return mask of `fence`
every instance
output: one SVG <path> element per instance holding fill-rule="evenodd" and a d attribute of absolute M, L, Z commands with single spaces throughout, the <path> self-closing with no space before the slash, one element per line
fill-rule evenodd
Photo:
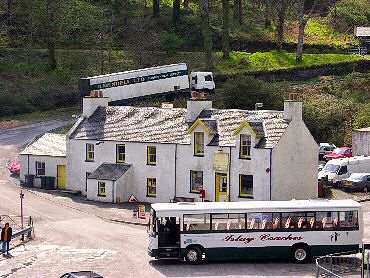
<path fill-rule="evenodd" d="M 364 55 L 362 56 L 367 55 L 367 48 L 365 47 L 355 47 L 353 48 L 352 48 L 348 50 L 348 54 L 355 54 Z"/>
<path fill-rule="evenodd" d="M 342 278 L 344 274 L 361 274 L 361 268 L 362 262 L 361 258 L 357 257 L 356 254 L 344 253 L 336 253 L 338 254 L 333 254 L 317 258 L 316 261 L 316 266 L 317 270 L 316 277 L 327 277 Z"/>
<path fill-rule="evenodd" d="M 32 237 L 33 227 L 33 220 L 31 216 L 27 217 L 23 217 L 28 220 L 27 226 L 22 228 L 21 219 L 21 218 L 22 217 L 18 216 L 0 215 L 0 224 L 2 224 L 9 223 L 13 230 L 13 234 L 12 237 L 13 239 L 22 236 L 22 241 L 24 238 L 25 233 L 29 238 Z"/>

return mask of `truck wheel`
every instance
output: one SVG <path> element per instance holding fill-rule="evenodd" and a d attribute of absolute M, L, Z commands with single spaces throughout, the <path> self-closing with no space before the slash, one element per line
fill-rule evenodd
<path fill-rule="evenodd" d="M 291 253 L 291 258 L 294 263 L 298 263 L 302 264 L 307 262 L 310 258 L 309 250 L 308 246 L 307 246 L 303 244 L 298 244 L 300 245 L 293 246 Z"/>
<path fill-rule="evenodd" d="M 201 262 L 202 258 L 202 252 L 199 247 L 194 246 L 187 249 L 185 256 L 186 262 L 190 264 L 198 264 Z"/>

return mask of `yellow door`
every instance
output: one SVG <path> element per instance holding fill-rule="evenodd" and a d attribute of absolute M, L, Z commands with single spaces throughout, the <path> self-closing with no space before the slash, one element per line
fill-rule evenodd
<path fill-rule="evenodd" d="M 66 181 L 66 166 L 64 165 L 57 165 L 57 188 L 60 189 L 65 189 Z"/>
<path fill-rule="evenodd" d="M 215 189 L 216 193 L 216 202 L 225 201 L 229 201 L 230 199 L 229 194 L 228 196 L 228 191 L 227 174 L 220 173 L 216 173 Z"/>

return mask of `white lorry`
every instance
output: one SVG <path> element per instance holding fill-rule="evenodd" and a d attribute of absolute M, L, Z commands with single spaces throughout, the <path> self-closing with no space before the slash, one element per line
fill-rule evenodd
<path fill-rule="evenodd" d="M 191 74 L 191 85 L 189 81 L 188 66 L 184 63 L 174 64 L 129 71 L 89 77 L 81 79 L 79 84 L 81 96 L 89 95 L 94 92 L 104 95 L 104 97 L 109 97 L 109 102 L 131 100 L 148 97 L 155 95 L 190 94 L 190 90 L 214 92 L 215 86 L 212 72 L 195 72 Z"/>
<path fill-rule="evenodd" d="M 349 177 L 353 173 L 357 173 L 370 172 L 370 157 L 360 156 L 355 156 L 350 158 L 346 158 L 334 159 L 327 162 L 322 170 L 318 174 L 318 179 L 319 181 L 323 178 L 327 177 L 329 185 L 339 185 L 342 180 Z"/>

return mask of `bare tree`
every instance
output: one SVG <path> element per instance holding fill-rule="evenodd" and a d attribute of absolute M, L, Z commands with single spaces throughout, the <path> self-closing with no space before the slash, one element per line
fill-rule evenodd
<path fill-rule="evenodd" d="M 173 14 L 172 18 L 174 27 L 177 28 L 178 26 L 178 25 L 180 18 L 180 11 L 181 13 L 180 8 L 180 0 L 173 0 Z"/>
<path fill-rule="evenodd" d="M 286 11 L 287 13 L 288 0 L 279 0 L 277 8 L 278 8 L 277 25 L 277 38 L 279 50 L 281 50 L 283 49 L 284 37 L 285 27 Z"/>
<path fill-rule="evenodd" d="M 222 0 L 222 10 L 223 14 L 222 36 L 222 40 L 223 58 L 225 59 L 229 59 L 230 49 L 230 32 L 229 19 L 230 7 L 229 0 Z"/>
<path fill-rule="evenodd" d="M 202 29 L 203 29 L 204 50 L 205 54 L 205 61 L 207 70 L 212 70 L 213 66 L 212 49 L 212 37 L 210 25 L 209 15 L 210 11 L 209 10 L 210 0 L 202 0 L 200 1 L 201 5 Z"/>
<path fill-rule="evenodd" d="M 52 70 L 55 70 L 57 67 L 56 53 L 55 46 L 55 35 L 54 24 L 55 26 L 54 17 L 55 13 L 54 12 L 53 0 L 47 0 L 47 16 L 48 20 L 47 25 L 47 43 L 48 55 L 49 65 Z"/>
<path fill-rule="evenodd" d="M 266 29 L 270 27 L 271 27 L 272 22 L 271 17 L 271 0 L 264 0 L 265 8 L 265 27 Z"/>
<path fill-rule="evenodd" d="M 159 17 L 160 15 L 160 0 L 153 0 L 153 17 Z"/>
<path fill-rule="evenodd" d="M 299 31 L 298 35 L 297 44 L 296 58 L 296 62 L 300 63 L 302 60 L 304 41 L 305 28 L 314 11 L 317 7 L 320 1 L 321 0 L 298 0 Z M 308 9 L 306 11 L 306 5 L 309 5 Z"/>
<path fill-rule="evenodd" d="M 233 18 L 239 22 L 239 24 L 243 24 L 243 0 L 234 0 L 233 14 Z"/>

